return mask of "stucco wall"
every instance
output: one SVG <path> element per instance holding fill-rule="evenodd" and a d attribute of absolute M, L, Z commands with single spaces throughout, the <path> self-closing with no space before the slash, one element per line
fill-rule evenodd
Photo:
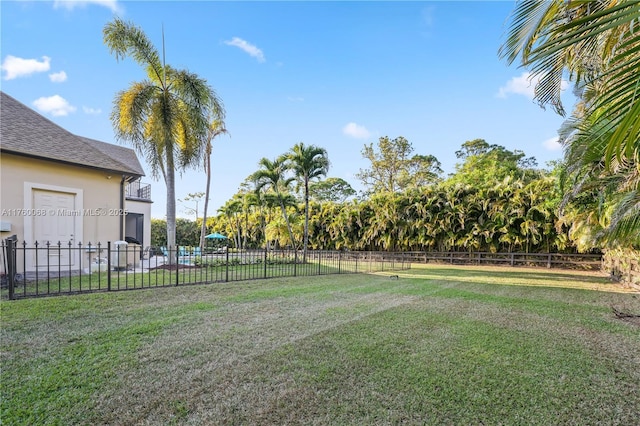
<path fill-rule="evenodd" d="M 23 212 L 18 210 L 33 205 L 33 200 L 25 200 L 25 194 L 30 194 L 30 188 L 42 187 L 47 190 L 68 189 L 80 193 L 82 197 L 76 198 L 82 202 L 74 207 L 78 211 L 79 231 L 74 242 L 93 243 L 119 240 L 121 215 L 120 208 L 120 175 L 110 175 L 106 172 L 34 159 L 3 153 L 0 158 L 0 197 L 1 221 L 11 223 L 11 231 L 0 233 L 0 239 L 16 234 L 20 240 L 33 233 L 30 229 L 33 220 L 27 211 Z"/>

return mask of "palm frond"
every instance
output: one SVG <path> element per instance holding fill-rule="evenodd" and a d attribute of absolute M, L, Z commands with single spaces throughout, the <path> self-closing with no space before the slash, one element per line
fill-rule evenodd
<path fill-rule="evenodd" d="M 116 18 L 113 22 L 107 23 L 103 29 L 103 41 L 118 61 L 119 61 L 129 56 L 146 69 L 147 73 L 151 79 L 157 82 L 162 81 L 162 75 L 163 66 L 158 52 L 143 31 L 132 23 L 123 21 L 122 19 Z"/>

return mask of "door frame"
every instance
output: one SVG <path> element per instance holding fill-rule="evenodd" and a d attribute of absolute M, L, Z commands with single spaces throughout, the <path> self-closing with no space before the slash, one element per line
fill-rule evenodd
<path fill-rule="evenodd" d="M 23 201 L 25 212 L 34 212 L 35 207 L 33 204 L 33 194 L 34 190 L 38 190 L 67 193 L 74 196 L 75 209 L 82 212 L 83 208 L 83 190 L 79 188 L 75 188 L 31 182 L 24 182 L 24 196 Z M 24 240 L 27 244 L 27 247 L 33 247 L 35 239 L 34 230 L 34 216 L 28 214 L 23 217 L 24 227 Z M 74 243 L 83 242 L 83 215 L 79 214 L 75 216 L 74 225 Z M 25 256 L 27 269 L 33 270 L 35 267 L 35 256 Z M 77 266 L 77 256 L 72 256 L 72 261 L 71 266 Z"/>
<path fill-rule="evenodd" d="M 135 238 L 140 241 L 140 245 L 144 248 L 144 213 L 128 212 L 127 211 L 125 219 L 125 237 L 131 237 Z M 131 230 L 127 225 L 132 222 L 134 222 L 135 231 L 135 235 L 131 235 Z M 127 220 L 131 217 L 131 221 Z"/>

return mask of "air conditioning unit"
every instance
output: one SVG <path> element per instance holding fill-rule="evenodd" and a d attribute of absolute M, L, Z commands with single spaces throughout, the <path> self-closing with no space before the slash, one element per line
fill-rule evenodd
<path fill-rule="evenodd" d="M 123 269 L 127 269 L 127 253 L 128 243 L 125 241 L 115 241 L 112 246 L 111 263 L 113 268 L 117 270 Z"/>

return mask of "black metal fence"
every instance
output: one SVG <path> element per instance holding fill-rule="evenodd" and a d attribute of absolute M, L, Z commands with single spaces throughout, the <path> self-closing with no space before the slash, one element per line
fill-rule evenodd
<path fill-rule="evenodd" d="M 125 194 L 127 198 L 146 200 L 151 200 L 151 185 L 143 183 L 139 180 L 128 183 L 125 189 Z"/>
<path fill-rule="evenodd" d="M 390 253 L 330 251 L 316 250 L 305 253 L 298 250 L 282 250 L 202 251 L 198 247 L 152 248 L 143 249 L 139 246 L 120 242 L 101 244 L 28 244 L 17 240 L 15 236 L 2 241 L 1 293 L 3 298 L 15 299 L 42 296 L 111 291 L 272 278 L 391 271 L 411 268 L 404 259 Z"/>
<path fill-rule="evenodd" d="M 316 250 L 305 252 L 293 250 L 272 250 L 264 249 L 235 251 L 224 248 L 204 251 L 197 247 L 153 248 L 142 249 L 139 245 L 120 242 L 101 244 L 26 244 L 13 236 L 1 242 L 2 260 L 0 267 L 0 293 L 3 298 L 15 299 L 41 296 L 135 289 L 287 277 L 391 271 L 409 269 L 412 263 L 432 263 L 526 266 L 554 268 L 601 269 L 601 255 L 585 254 L 533 253 L 441 252 L 364 252 Z"/>

